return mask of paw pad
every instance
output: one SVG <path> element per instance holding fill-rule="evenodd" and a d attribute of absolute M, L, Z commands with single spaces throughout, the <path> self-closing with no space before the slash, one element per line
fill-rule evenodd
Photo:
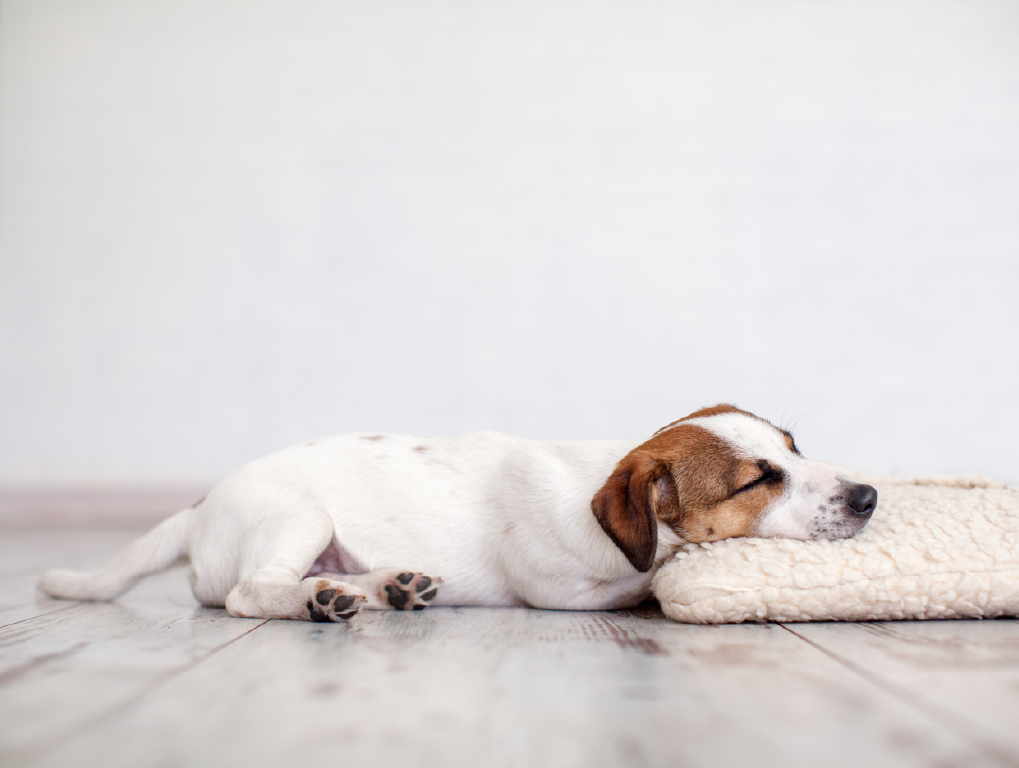
<path fill-rule="evenodd" d="M 345 594 L 334 588 L 328 587 L 315 592 L 314 602 L 309 600 L 306 605 L 310 620 L 316 622 L 335 622 L 341 620 L 348 620 L 358 612 L 366 599 L 363 595 Z"/>
<path fill-rule="evenodd" d="M 387 601 L 395 610 L 422 610 L 427 607 L 436 596 L 441 579 L 431 577 L 418 573 L 404 572 L 398 574 L 392 581 L 384 586 Z"/>

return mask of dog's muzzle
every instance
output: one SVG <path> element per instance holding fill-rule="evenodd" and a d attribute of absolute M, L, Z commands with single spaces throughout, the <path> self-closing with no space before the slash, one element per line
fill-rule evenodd
<path fill-rule="evenodd" d="M 858 483 L 844 479 L 837 492 L 823 507 L 814 524 L 809 538 L 834 540 L 853 537 L 865 527 L 876 509 L 878 496 L 876 489 L 869 485 Z"/>

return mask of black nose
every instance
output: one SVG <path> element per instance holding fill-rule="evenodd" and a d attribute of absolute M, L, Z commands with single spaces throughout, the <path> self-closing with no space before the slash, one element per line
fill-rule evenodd
<path fill-rule="evenodd" d="M 876 489 L 871 486 L 862 484 L 857 484 L 849 493 L 848 500 L 848 504 L 854 514 L 864 517 L 870 517 L 874 511 L 876 507 L 878 495 Z"/>

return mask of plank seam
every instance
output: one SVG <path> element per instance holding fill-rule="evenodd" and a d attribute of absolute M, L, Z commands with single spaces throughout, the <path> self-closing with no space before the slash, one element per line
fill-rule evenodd
<path fill-rule="evenodd" d="M 135 705 L 174 679 L 193 669 L 226 648 L 270 622 L 267 618 L 243 633 L 211 649 L 199 657 L 185 664 L 157 675 L 154 679 L 146 683 L 142 689 L 94 717 L 86 720 L 75 727 L 67 730 L 64 738 L 23 750 L 17 757 L 21 761 L 35 760 L 83 735 L 88 731 L 99 726 L 108 720 Z"/>
<path fill-rule="evenodd" d="M 88 643 L 80 642 L 64 650 L 42 655 L 23 664 L 9 669 L 0 673 L 0 686 L 4 685 L 11 682 L 25 674 L 50 662 L 73 655 L 86 647 Z"/>
<path fill-rule="evenodd" d="M 81 604 L 77 604 L 56 607 L 52 610 L 48 611 L 20 620 L 4 624 L 0 624 L 0 629 L 2 629 L 50 615 L 63 611 L 78 607 Z M 27 606 L 13 606 L 7 610 L 16 610 L 22 607 L 28 607 Z"/>
<path fill-rule="evenodd" d="M 940 726 L 952 731 L 995 760 L 1014 768 L 1019 765 L 1019 757 L 1007 749 L 985 739 L 971 723 L 962 716 L 870 671 L 853 661 L 827 648 L 799 633 L 782 623 L 776 621 L 777 625 L 822 653 L 871 684 L 900 701 L 924 716 L 933 720 Z M 965 726 L 961 730 L 958 726 L 960 722 Z"/>

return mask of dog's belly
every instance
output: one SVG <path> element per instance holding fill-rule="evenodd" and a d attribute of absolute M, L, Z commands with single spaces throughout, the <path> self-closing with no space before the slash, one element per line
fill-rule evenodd
<path fill-rule="evenodd" d="M 339 514 L 334 522 L 336 535 L 332 553 L 327 549 L 320 558 L 323 567 L 328 561 L 337 565 L 336 573 L 359 573 L 398 568 L 442 578 L 443 584 L 433 605 L 474 605 L 507 606 L 524 604 L 513 588 L 511 580 L 502 570 L 494 549 L 486 543 L 485 529 L 475 521 L 450 519 L 429 523 L 427 515 L 407 515 L 395 513 L 388 515 L 365 514 L 354 516 Z"/>
<path fill-rule="evenodd" d="M 399 553 L 393 548 L 383 547 L 365 558 L 376 563 L 376 567 L 370 569 L 335 538 L 309 568 L 305 576 L 355 574 L 361 574 L 376 570 L 399 568 L 437 576 L 444 581 L 439 596 L 431 605 L 469 605 L 514 606 L 525 604 L 488 568 L 479 568 L 475 559 L 467 568 L 459 566 L 451 553 L 428 554 L 420 551 L 415 553 L 405 552 Z"/>
<path fill-rule="evenodd" d="M 315 576 L 321 573 L 346 574 L 358 574 L 365 573 L 369 571 L 345 549 L 339 546 L 334 538 L 329 545 L 317 558 L 305 575 L 305 578 Z"/>

